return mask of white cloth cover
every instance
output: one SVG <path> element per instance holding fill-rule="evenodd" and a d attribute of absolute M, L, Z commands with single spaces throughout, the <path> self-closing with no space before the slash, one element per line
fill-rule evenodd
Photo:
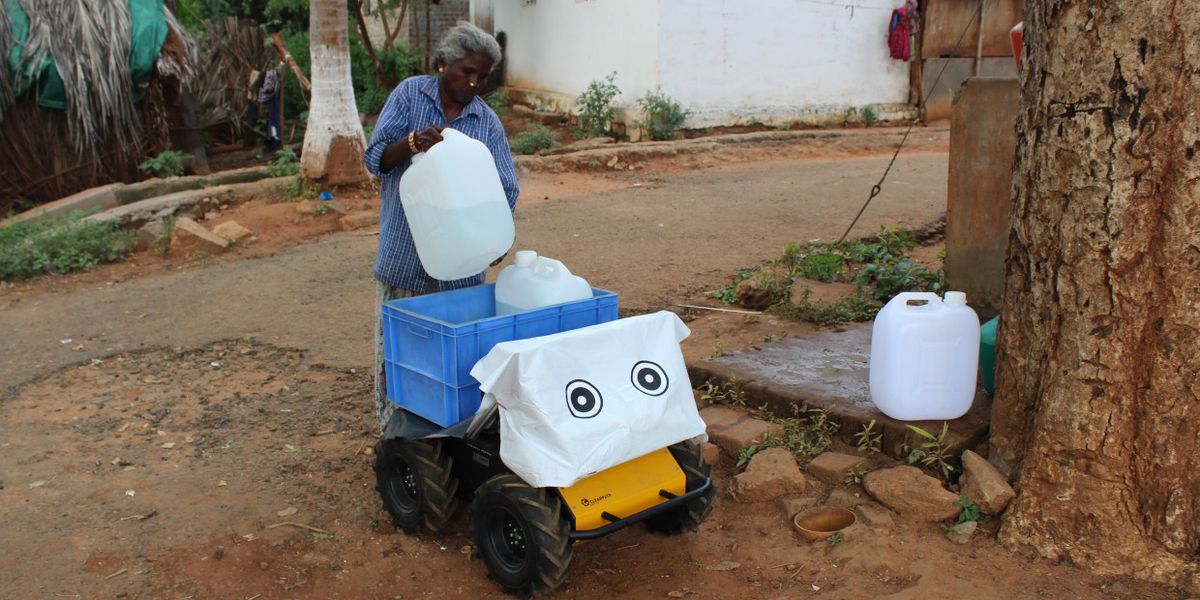
<path fill-rule="evenodd" d="M 624 319 L 552 335 L 497 344 L 471 371 L 486 396 L 478 415 L 487 415 L 493 403 L 500 406 L 501 457 L 504 463 L 529 484 L 536 487 L 569 487 L 582 478 L 681 441 L 704 435 L 706 427 L 699 415 L 679 343 L 691 333 L 674 313 L 664 311 Z"/>

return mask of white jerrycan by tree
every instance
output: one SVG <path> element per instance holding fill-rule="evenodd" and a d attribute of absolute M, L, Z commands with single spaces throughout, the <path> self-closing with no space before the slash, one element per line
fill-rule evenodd
<path fill-rule="evenodd" d="M 443 140 L 426 152 L 413 155 L 411 164 L 399 181 L 400 198 L 421 264 L 430 276 L 441 281 L 456 280 L 479 274 L 511 248 L 515 238 L 514 222 L 493 157 L 484 144 L 456 130 L 447 128 L 442 131 Z"/>
<path fill-rule="evenodd" d="M 583 279 L 572 274 L 562 262 L 546 257 L 539 257 L 535 251 L 524 250 L 516 253 L 514 264 L 504 268 L 498 277 L 495 289 L 497 315 L 505 315 L 563 303 L 591 298 L 593 294 L 590 285 Z"/>
<path fill-rule="evenodd" d="M 871 400 L 886 416 L 903 421 L 932 420 L 949 420 L 961 417 L 970 409 L 976 389 L 980 335 L 980 325 L 976 312 L 967 306 L 964 292 L 949 291 L 945 295 L 945 300 L 929 292 L 907 292 L 897 295 L 880 310 L 873 324 L 870 356 L 869 381 Z"/>

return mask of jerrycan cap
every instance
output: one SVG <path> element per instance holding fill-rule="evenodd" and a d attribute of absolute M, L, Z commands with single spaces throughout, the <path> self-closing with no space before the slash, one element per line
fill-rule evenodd
<path fill-rule="evenodd" d="M 947 291 L 944 296 L 944 303 L 952 305 L 966 305 L 967 301 L 965 292 L 957 291 Z"/>
<path fill-rule="evenodd" d="M 536 251 L 528 250 L 521 250 L 516 253 L 515 260 L 515 265 L 519 267 L 528 267 L 532 266 L 538 257 Z"/>

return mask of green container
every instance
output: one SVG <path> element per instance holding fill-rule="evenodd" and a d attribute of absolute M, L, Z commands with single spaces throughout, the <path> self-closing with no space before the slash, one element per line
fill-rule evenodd
<path fill-rule="evenodd" d="M 994 395 L 995 380 L 995 347 L 999 317 L 995 317 L 981 326 L 979 361 L 980 376 L 983 388 L 989 396 Z"/>

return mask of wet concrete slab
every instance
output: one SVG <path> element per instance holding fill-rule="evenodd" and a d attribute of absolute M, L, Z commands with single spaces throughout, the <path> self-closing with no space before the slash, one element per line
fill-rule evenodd
<path fill-rule="evenodd" d="M 758 350 L 731 352 L 721 356 L 694 361 L 688 365 L 693 385 L 698 386 L 708 382 L 727 388 L 735 387 L 746 393 L 751 406 L 767 405 L 768 409 L 779 415 L 792 414 L 792 405 L 824 409 L 841 424 L 838 435 L 848 443 L 856 443 L 854 435 L 873 419 L 883 435 L 882 450 L 893 457 L 902 458 L 902 446 L 915 438 L 906 425 L 916 425 L 936 435 L 941 432 L 942 421 L 901 422 L 887 417 L 878 411 L 870 400 L 868 379 L 871 323 L 851 325 L 802 337 L 795 337 L 764 345 Z M 947 442 L 956 457 L 964 449 L 974 449 L 986 442 L 991 406 L 990 398 L 980 390 L 976 395 L 972 408 L 964 417 L 948 422 Z"/>

